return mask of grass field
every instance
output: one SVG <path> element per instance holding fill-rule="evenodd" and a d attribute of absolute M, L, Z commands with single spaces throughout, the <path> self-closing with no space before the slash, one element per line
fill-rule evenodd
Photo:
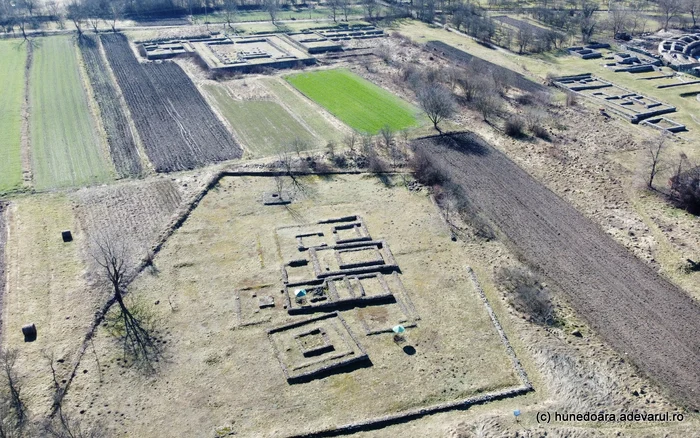
<path fill-rule="evenodd" d="M 81 247 L 85 244 L 84 235 L 77 227 L 72 208 L 73 204 L 65 194 L 44 194 L 35 196 L 18 198 L 12 203 L 6 252 L 8 281 L 3 304 L 3 343 L 23 346 L 18 359 L 18 366 L 23 368 L 32 364 L 45 367 L 44 353 L 52 352 L 56 358 L 65 361 L 58 372 L 63 373 L 67 370 L 79 343 L 92 320 L 96 306 L 104 297 L 98 290 L 87 288 L 84 275 L 85 269 L 81 256 Z M 51 373 L 36 372 L 33 379 L 27 381 L 21 392 L 33 401 L 29 402 L 36 409 L 30 415 L 40 413 L 44 407 L 50 406 L 52 394 Z M 37 325 L 38 337 L 34 342 L 24 343 L 21 327 L 29 321 Z M 61 239 L 61 230 L 72 230 L 75 241 L 65 244 Z"/>
<path fill-rule="evenodd" d="M 0 45 L 0 84 L 3 84 L 0 88 L 0 120 L 0 193 L 15 190 L 21 186 L 22 178 L 21 156 L 20 152 L 21 142 L 21 113 L 24 94 L 24 77 L 27 53 L 26 44 L 21 44 L 17 41 L 2 41 Z"/>
<path fill-rule="evenodd" d="M 318 103 L 352 128 L 358 131 L 374 134 L 378 133 L 381 128 L 387 125 L 396 131 L 417 125 L 417 109 L 389 92 L 346 70 L 327 70 L 308 73 L 295 74 L 286 77 L 287 81 L 308 97 Z"/>
<path fill-rule="evenodd" d="M 260 79 L 266 88 L 275 96 L 282 105 L 290 109 L 305 125 L 328 141 L 339 141 L 342 137 L 342 132 L 325 118 L 319 115 L 319 111 L 323 111 L 317 105 L 307 99 L 292 88 L 284 81 L 276 77 Z"/>
<path fill-rule="evenodd" d="M 387 185 L 376 177 L 346 175 L 326 178 L 314 177 L 300 179 L 308 196 L 288 206 L 264 206 L 260 201 L 263 192 L 274 190 L 276 179 L 260 177 L 225 178 L 206 197 L 155 258 L 158 274 L 144 273 L 129 287 L 130 296 L 139 299 L 161 325 L 162 338 L 166 341 L 166 363 L 154 380 L 118 366 L 123 352 L 101 328 L 94 339 L 95 350 L 84 357 L 64 405 L 73 412 L 83 411 L 83 425 L 104 419 L 116 436 L 156 436 L 167 427 L 172 436 L 201 436 L 203 431 L 231 428 L 240 436 L 285 436 L 456 399 L 518 384 L 511 363 L 486 311 L 465 273 L 464 263 L 469 254 L 450 240 L 450 232 L 426 193 L 407 191 L 398 178 Z M 342 314 L 372 360 L 372 366 L 298 385 L 288 385 L 265 331 L 290 320 L 277 289 L 275 297 L 276 308 L 247 313 L 249 297 L 240 298 L 241 312 L 237 317 L 235 294 L 244 288 L 280 287 L 280 269 L 287 250 L 298 252 L 295 242 L 278 237 L 277 227 L 360 213 L 374 238 L 386 238 L 402 271 L 402 281 L 421 318 L 416 328 L 407 329 L 407 339 L 417 352 L 410 356 L 386 334 L 366 336 L 354 308 Z M 392 320 L 396 317 L 381 306 L 371 309 L 375 318 Z M 243 326 L 248 318 L 261 318 L 261 323 Z"/>
<path fill-rule="evenodd" d="M 33 170 L 35 187 L 41 189 L 81 185 L 106 181 L 111 177 L 111 167 L 103 148 L 89 105 L 89 99 L 81 76 L 76 47 L 72 37 L 52 37 L 39 40 L 35 50 L 30 79 L 30 120 Z"/>
<path fill-rule="evenodd" d="M 266 100 L 236 100 L 230 97 L 223 86 L 209 85 L 204 88 L 213 98 L 218 109 L 229 122 L 237 136 L 247 148 L 253 156 L 271 156 L 282 150 L 294 139 L 298 139 L 309 145 L 309 148 L 321 146 L 321 141 L 307 128 L 296 119 L 282 106 L 278 103 Z"/>

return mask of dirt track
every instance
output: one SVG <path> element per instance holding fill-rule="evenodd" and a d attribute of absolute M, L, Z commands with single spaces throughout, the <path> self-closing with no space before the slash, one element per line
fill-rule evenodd
<path fill-rule="evenodd" d="M 414 145 L 426 149 L 434 163 L 444 168 L 449 178 L 462 188 L 473 207 L 498 228 L 528 261 L 539 269 L 568 295 L 571 304 L 608 343 L 664 388 L 670 397 L 692 409 L 700 409 L 700 306 L 683 291 L 663 278 L 609 237 L 591 221 L 534 179 L 505 156 L 472 134 L 461 134 L 440 139 L 435 137 L 417 141 Z"/>
<path fill-rule="evenodd" d="M 5 243 L 7 238 L 6 221 L 5 221 L 7 205 L 2 201 L 0 201 L 0 316 L 2 313 L 2 307 L 5 290 L 6 273 L 5 268 Z M 1 316 L 0 317 L 0 335 L 2 325 Z"/>

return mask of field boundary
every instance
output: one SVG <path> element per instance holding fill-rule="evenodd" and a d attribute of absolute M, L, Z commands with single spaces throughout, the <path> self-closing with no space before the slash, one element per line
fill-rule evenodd
<path fill-rule="evenodd" d="M 9 223 L 6 219 L 8 216 L 8 212 L 10 204 L 4 201 L 0 200 L 0 340 L 2 335 L 2 325 L 3 306 L 8 274 L 5 264 L 5 253 L 6 255 L 5 244 L 9 233 L 8 231 Z"/>
<path fill-rule="evenodd" d="M 30 189 L 33 185 L 33 172 L 31 150 L 31 138 L 29 118 L 30 118 L 30 80 L 33 57 L 33 44 L 27 44 L 27 56 L 25 65 L 24 98 L 21 111 L 22 119 L 20 145 L 20 150 L 22 170 L 22 181 L 25 188 Z"/>

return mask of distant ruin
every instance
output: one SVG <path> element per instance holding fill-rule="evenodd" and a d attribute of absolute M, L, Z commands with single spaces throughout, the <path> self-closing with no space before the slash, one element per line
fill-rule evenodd
<path fill-rule="evenodd" d="M 192 56 L 210 71 L 217 73 L 233 72 L 248 73 L 264 68 L 292 68 L 302 65 L 314 65 L 317 61 L 315 55 L 344 50 L 342 42 L 355 39 L 381 38 L 387 35 L 383 31 L 372 26 L 360 25 L 317 29 L 298 32 L 265 34 L 248 36 L 214 34 L 188 38 L 153 40 L 136 42 L 141 55 L 149 60 L 169 59 L 179 56 Z"/>

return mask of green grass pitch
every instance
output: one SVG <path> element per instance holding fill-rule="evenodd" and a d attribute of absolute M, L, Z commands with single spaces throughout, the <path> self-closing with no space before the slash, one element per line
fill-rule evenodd
<path fill-rule="evenodd" d="M 394 95 L 349 71 L 345 70 L 325 70 L 308 73 L 302 73 L 288 76 L 286 80 L 305 95 L 318 103 L 339 119 L 355 130 L 372 134 L 378 133 L 385 125 L 396 131 L 418 125 L 417 115 L 418 109 Z"/>
<path fill-rule="evenodd" d="M 30 121 L 32 161 L 35 187 L 40 190 L 49 188 L 84 185 L 106 181 L 112 176 L 111 167 L 98 134 L 95 121 L 90 111 L 89 102 L 84 83 L 81 77 L 77 51 L 73 37 L 60 37 L 40 38 L 34 51 L 30 79 Z"/>
<path fill-rule="evenodd" d="M 27 48 L 26 43 L 17 40 L 0 42 L 0 102 L 0 194 L 20 189 L 22 182 L 21 147 L 22 105 L 25 89 L 25 70 L 27 54 Z"/>

